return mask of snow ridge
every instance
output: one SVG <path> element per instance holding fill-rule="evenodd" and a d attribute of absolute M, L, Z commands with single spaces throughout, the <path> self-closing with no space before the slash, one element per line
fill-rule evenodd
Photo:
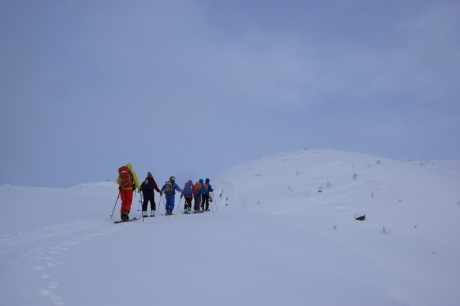
<path fill-rule="evenodd" d="M 117 185 L 112 182 L 87 183 L 68 188 L 42 188 L 7 185 L 0 186 L 0 199 L 6 218 L 0 225 L 0 294 L 7 305 L 151 305 L 153 300 L 160 305 L 457 305 L 460 297 L 456 284 L 460 281 L 458 237 L 460 233 L 460 176 L 457 171 L 460 161 L 399 161 L 361 154 L 321 149 L 305 149 L 261 158 L 229 169 L 212 181 L 214 188 L 213 211 L 201 214 L 150 218 L 124 224 L 113 224 L 119 209 L 119 200 L 116 206 L 114 218 L 110 218 L 118 193 Z M 140 217 L 139 196 L 136 192 L 130 215 Z M 164 202 L 156 195 L 158 212 L 164 212 Z M 356 221 L 356 216 L 366 215 L 365 221 Z M 179 203 L 177 213 L 183 209 L 183 202 Z"/>

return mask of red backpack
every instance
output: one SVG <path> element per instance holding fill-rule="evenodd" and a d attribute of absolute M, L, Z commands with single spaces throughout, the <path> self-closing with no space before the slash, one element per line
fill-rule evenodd
<path fill-rule="evenodd" d="M 120 187 L 123 188 L 132 188 L 133 184 L 133 178 L 130 170 L 127 166 L 123 166 L 118 169 L 120 180 Z"/>

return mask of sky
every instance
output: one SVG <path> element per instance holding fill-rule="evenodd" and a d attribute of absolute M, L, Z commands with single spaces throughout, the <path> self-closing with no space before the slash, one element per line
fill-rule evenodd
<path fill-rule="evenodd" d="M 149 170 L 161 186 L 172 174 L 181 182 L 214 177 L 228 168 L 260 157 L 307 147 L 349 151 L 397 159 L 460 159 L 460 104 L 460 12 L 460 3 L 456 1 L 231 1 L 184 0 L 172 1 L 66 1 L 0 0 L 0 101 L 1 159 L 0 184 L 48 187 L 68 187 L 82 183 L 116 179 L 118 167 L 130 162 L 141 180 Z"/>

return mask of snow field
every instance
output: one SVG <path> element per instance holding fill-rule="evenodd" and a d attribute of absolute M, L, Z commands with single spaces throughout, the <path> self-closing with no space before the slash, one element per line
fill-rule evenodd
<path fill-rule="evenodd" d="M 0 225 L 0 294 L 7 305 L 169 305 L 458 305 L 460 294 L 457 289 L 460 280 L 459 247 L 457 242 L 460 231 L 459 161 L 435 161 L 431 162 L 399 161 L 360 154 L 327 150 L 308 149 L 274 155 L 246 163 L 230 169 L 211 181 L 215 190 L 214 212 L 188 215 L 161 216 L 165 206 L 160 207 L 157 217 L 114 225 L 119 213 L 119 201 L 114 216 L 110 218 L 117 194 L 117 185 L 112 182 L 87 183 L 70 188 L 40 188 L 9 185 L 0 186 L 0 203 L 7 218 Z M 138 194 L 133 202 L 131 216 L 140 216 Z M 356 222 L 355 217 L 364 214 L 367 220 Z"/>

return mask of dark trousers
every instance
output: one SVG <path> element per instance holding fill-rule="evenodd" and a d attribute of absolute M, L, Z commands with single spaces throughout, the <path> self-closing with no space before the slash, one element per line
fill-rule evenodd
<path fill-rule="evenodd" d="M 150 201 L 151 209 L 152 211 L 156 211 L 156 205 L 154 201 L 154 193 L 153 191 L 151 192 L 143 192 L 143 198 L 142 211 L 147 211 L 148 202 Z"/>
<path fill-rule="evenodd" d="M 202 197 L 202 203 L 201 208 L 202 206 L 203 210 L 209 210 L 209 194 L 203 194 Z"/>
<path fill-rule="evenodd" d="M 192 197 L 189 198 L 185 197 L 184 209 L 187 210 L 191 210 L 192 198 Z"/>
<path fill-rule="evenodd" d="M 195 194 L 194 197 L 194 209 L 195 211 L 199 211 L 200 210 L 201 202 L 201 194 Z"/>

